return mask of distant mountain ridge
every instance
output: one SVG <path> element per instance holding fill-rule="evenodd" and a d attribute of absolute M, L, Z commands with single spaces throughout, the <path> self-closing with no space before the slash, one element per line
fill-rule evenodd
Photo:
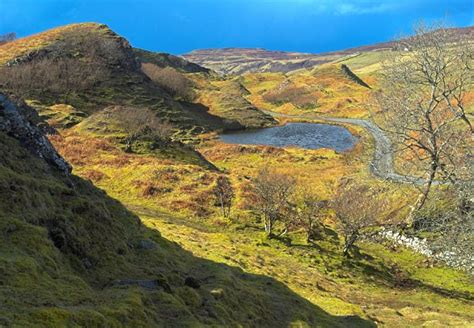
<path fill-rule="evenodd" d="M 221 74 L 238 75 L 251 72 L 283 72 L 285 73 L 301 69 L 308 69 L 322 64 L 341 59 L 345 57 L 365 52 L 380 51 L 390 49 L 397 44 L 393 41 L 384 42 L 317 54 L 268 50 L 261 48 L 231 48 L 201 49 L 195 50 L 183 55 L 184 58 L 199 65 L 213 70 Z M 452 38 L 455 42 L 460 36 L 465 36 L 469 39 L 474 40 L 474 26 L 460 28 L 451 28 Z"/>

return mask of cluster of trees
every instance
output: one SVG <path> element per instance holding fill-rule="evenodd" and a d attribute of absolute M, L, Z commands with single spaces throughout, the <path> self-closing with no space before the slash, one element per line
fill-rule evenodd
<path fill-rule="evenodd" d="M 390 203 L 383 195 L 389 191 L 381 187 L 358 184 L 350 180 L 344 180 L 339 184 L 333 199 L 329 201 L 321 199 L 308 189 L 297 184 L 297 180 L 290 176 L 264 167 L 259 173 L 253 182 L 253 186 L 255 197 L 254 205 L 256 210 L 262 218 L 267 236 L 271 238 L 283 236 L 292 229 L 304 229 L 309 243 L 319 239 L 323 226 L 323 219 L 328 216 L 329 211 L 333 211 L 339 224 L 344 240 L 343 255 L 348 256 L 350 251 L 362 235 L 369 233 L 376 227 L 392 223 L 394 218 L 402 208 L 399 204 Z"/>
<path fill-rule="evenodd" d="M 179 72 L 175 69 L 171 67 L 166 67 L 162 68 L 154 64 L 150 63 L 142 63 L 142 70 L 148 77 L 171 95 L 177 98 L 182 100 L 189 101 L 193 100 L 194 96 L 193 85 L 191 81 L 183 74 Z"/>
<path fill-rule="evenodd" d="M 268 238 L 279 238 L 292 231 L 305 231 L 307 243 L 312 243 L 323 237 L 322 233 L 324 229 L 323 220 L 334 213 L 344 240 L 343 255 L 348 256 L 356 243 L 363 235 L 368 236 L 378 231 L 377 227 L 391 225 L 395 222 L 404 206 L 390 201 L 388 197 L 384 197 L 391 191 L 378 185 L 370 186 L 347 179 L 342 180 L 338 186 L 332 200 L 325 200 L 321 198 L 308 188 L 300 184 L 294 177 L 264 166 L 252 181 L 252 208 L 258 215 L 259 220 L 262 224 Z M 223 216 L 229 217 L 231 208 L 235 193 L 230 181 L 226 176 L 219 176 L 213 189 L 213 194 Z"/>

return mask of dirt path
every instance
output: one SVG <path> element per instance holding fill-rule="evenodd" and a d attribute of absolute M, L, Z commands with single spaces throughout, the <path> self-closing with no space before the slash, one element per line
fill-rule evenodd
<path fill-rule="evenodd" d="M 352 124 L 360 126 L 366 129 L 374 138 L 375 146 L 374 156 L 371 162 L 369 163 L 371 172 L 376 176 L 382 179 L 402 183 L 414 183 L 420 185 L 424 183 L 424 180 L 419 178 L 401 175 L 395 172 L 393 161 L 393 148 L 392 143 L 383 131 L 375 124 L 369 120 L 365 119 L 339 118 L 308 115 L 295 115 L 283 114 L 270 111 L 264 111 L 265 113 L 275 117 L 279 117 L 299 119 L 309 119 L 326 121 L 339 123 Z"/>

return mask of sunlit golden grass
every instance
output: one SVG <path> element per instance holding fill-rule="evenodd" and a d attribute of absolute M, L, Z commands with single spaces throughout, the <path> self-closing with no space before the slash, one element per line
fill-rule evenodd
<path fill-rule="evenodd" d="M 257 107 L 286 114 L 301 114 L 310 112 L 329 116 L 352 117 L 364 117 L 368 116 L 367 99 L 370 95 L 370 90 L 357 84 L 346 77 L 340 69 L 340 66 L 333 64 L 328 64 L 316 68 L 310 72 L 307 71 L 287 76 L 283 74 L 270 73 L 247 74 L 244 79 L 244 85 L 251 93 L 247 98 Z M 275 103 L 268 102 L 268 95 L 276 95 L 283 92 L 294 92 L 293 99 L 306 99 L 308 105 L 300 104 L 302 101 L 286 101 L 283 97 L 281 102 Z M 367 82 L 370 83 L 374 80 L 369 78 Z M 292 91 L 287 89 L 291 87 Z"/>
<path fill-rule="evenodd" d="M 80 30 L 85 31 L 89 31 L 93 30 L 96 31 L 100 30 L 101 25 L 94 23 L 84 23 L 80 24 L 73 24 L 60 27 L 12 41 L 2 45 L 0 45 L 0 66 L 11 60 L 24 55 L 33 51 L 38 50 L 51 44 L 60 39 L 62 34 L 69 31 L 76 31 Z"/>
<path fill-rule="evenodd" d="M 266 165 L 295 177 L 323 199 L 331 199 L 336 185 L 341 178 L 348 177 L 371 184 L 385 184 L 393 189 L 392 198 L 395 203 L 411 197 L 413 190 L 373 179 L 370 174 L 367 163 L 372 155 L 372 140 L 362 128 L 349 127 L 361 140 L 351 152 L 339 153 L 329 149 L 309 150 L 294 148 L 283 149 L 261 146 L 227 145 L 216 139 L 214 134 L 207 134 L 198 147 L 200 152 L 230 178 L 237 193 L 230 219 L 222 219 L 210 192 L 218 173 L 193 164 L 187 164 L 171 154 L 125 154 L 113 139 L 94 137 L 79 126 L 69 131 L 63 131 L 61 136 L 52 137 L 55 146 L 74 166 L 74 173 L 91 180 L 113 197 L 118 199 L 139 215 L 147 227 L 158 230 L 165 238 L 178 243 L 196 256 L 238 267 L 247 272 L 271 276 L 289 287 L 295 292 L 333 315 L 358 315 L 371 318 L 388 326 L 396 326 L 402 316 L 406 324 L 419 325 L 429 320 L 439 327 L 448 324 L 462 326 L 474 319 L 470 314 L 473 305 L 466 300 L 446 297 L 437 290 L 444 290 L 448 293 L 472 293 L 467 277 L 459 271 L 442 267 L 433 267 L 422 257 L 404 249 L 388 250 L 384 246 L 366 242 L 360 244 L 359 253 L 353 260 L 345 260 L 341 254 L 341 241 L 337 234 L 337 222 L 331 214 L 324 219 L 327 229 L 325 236 L 314 245 L 307 244 L 304 234 L 297 230 L 288 236 L 292 246 L 279 241 L 266 239 L 256 216 L 251 210 L 248 197 L 252 178 Z M 442 279 L 440 275 L 452 276 L 451 283 Z"/>
<path fill-rule="evenodd" d="M 204 105 L 208 109 L 211 114 L 237 121 L 243 126 L 248 127 L 257 127 L 268 126 L 274 124 L 273 120 L 269 117 L 265 115 L 251 104 L 246 98 L 248 92 L 238 79 L 223 79 L 211 76 L 200 74 L 188 74 L 195 84 L 196 96 L 194 102 Z"/>
<path fill-rule="evenodd" d="M 269 167 L 291 176 L 321 199 L 332 200 L 338 183 L 346 177 L 371 186 L 385 186 L 389 192 L 385 195 L 394 205 L 405 206 L 400 213 L 405 216 L 408 202 L 416 197 L 417 190 L 413 187 L 377 180 L 368 169 L 374 146 L 370 136 L 363 128 L 347 125 L 348 129 L 359 138 L 358 144 L 348 152 L 338 153 L 330 149 L 307 150 L 294 147 L 282 149 L 274 147 L 224 144 L 212 133 L 193 137 L 197 150 L 218 169 L 211 169 L 194 152 L 187 149 L 169 146 L 153 150 L 139 144 L 132 153 L 125 153 L 121 141 L 126 134 L 105 116 L 95 115 L 83 120 L 83 113 L 68 105 L 60 104 L 46 106 L 36 103 L 38 110 L 60 133 L 50 137 L 56 148 L 74 167 L 74 174 L 89 180 L 140 216 L 145 226 L 160 232 L 163 237 L 179 244 L 195 256 L 242 270 L 239 274 L 252 273 L 271 277 L 287 286 L 294 292 L 333 315 L 358 316 L 375 321 L 382 326 L 397 327 L 402 323 L 407 326 L 445 327 L 450 326 L 467 327 L 474 321 L 472 297 L 474 290 L 468 275 L 433 262 L 404 248 L 384 245 L 368 240 L 361 241 L 351 259 L 343 258 L 338 224 L 332 211 L 328 210 L 321 219 L 325 226 L 323 236 L 313 244 L 307 242 L 303 231 L 296 229 L 280 240 L 266 239 L 258 216 L 252 209 L 252 180 L 262 168 Z M 288 114 L 306 114 L 348 117 L 367 117 L 369 90 L 349 79 L 340 71 L 340 64 L 345 63 L 369 85 L 376 86 L 376 72 L 380 66 L 381 53 L 371 52 L 322 66 L 310 71 L 303 70 L 286 75 L 282 73 L 258 73 L 236 78 L 222 78 L 200 74 L 190 74 L 197 95 L 194 101 L 208 108 L 211 114 L 236 120 L 247 126 L 259 126 L 269 123 L 251 106 Z M 141 293 L 135 289 L 103 295 L 105 303 L 112 299 L 110 309 L 114 309 L 113 317 L 146 317 Z M 66 27 L 13 42 L 0 47 L 0 65 L 32 49 L 44 47 L 58 39 Z M 200 308 L 202 301 L 200 294 L 182 285 L 173 296 L 159 295 L 157 306 L 174 315 L 178 309 Z M 223 218 L 212 194 L 212 189 L 219 174 L 229 176 L 236 193 L 230 218 Z M 230 300 L 235 291 L 251 299 L 258 298 L 259 290 L 244 290 L 240 281 L 218 272 Z M 81 280 L 66 276 L 59 286 L 66 291 L 72 290 L 72 281 L 76 298 L 96 296 L 86 291 Z M 38 314 L 39 319 L 60 325 L 66 316 L 65 310 L 46 310 Z M 7 258 L 10 262 L 39 276 L 37 266 L 17 258 Z M 160 259 L 166 259 L 167 267 L 175 264 L 170 246 L 159 245 Z M 276 99 L 289 84 L 295 95 L 290 100 L 275 104 L 266 100 Z M 151 257 L 136 260 L 153 263 L 149 270 L 153 275 L 161 270 L 159 261 Z M 190 261 L 185 267 L 186 272 L 210 273 Z M 35 284 L 19 276 L 16 281 L 30 289 Z M 468 110 L 473 111 L 473 92 L 467 94 Z M 313 107 L 299 101 L 302 97 L 316 100 Z M 87 30 L 99 28 L 96 24 L 76 25 Z M 147 106 L 157 102 L 149 98 L 137 105 Z M 39 247 L 46 247 L 27 238 L 22 239 Z M 300 304 L 287 304 L 296 312 Z M 111 92 L 106 96 L 114 99 L 119 93 Z M 149 230 L 148 235 L 158 238 L 156 233 Z M 48 281 L 47 289 L 56 283 Z M 380 223 L 387 223 L 381 214 Z M 276 97 L 264 97 L 272 92 Z M 136 268 L 126 268 L 132 274 Z M 292 120 L 286 117 L 281 124 Z"/>
<path fill-rule="evenodd" d="M 361 76 L 367 77 L 368 75 L 372 75 L 378 71 L 381 67 L 381 63 L 387 51 L 371 51 L 357 54 L 346 59 L 339 60 L 336 62 L 348 65 L 355 73 Z"/>

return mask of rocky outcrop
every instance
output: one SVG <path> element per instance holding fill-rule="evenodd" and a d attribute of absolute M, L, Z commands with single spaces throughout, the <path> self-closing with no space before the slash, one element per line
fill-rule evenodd
<path fill-rule="evenodd" d="M 351 80 L 360 85 L 367 88 L 371 89 L 371 87 L 360 78 L 354 73 L 353 73 L 347 65 L 343 64 L 342 63 L 341 68 L 342 72 Z"/>
<path fill-rule="evenodd" d="M 16 139 L 27 149 L 34 155 L 45 160 L 51 166 L 67 174 L 71 173 L 71 166 L 60 156 L 39 127 L 34 123 L 38 121 L 38 116 L 36 111 L 22 102 L 17 102 L 10 99 L 5 95 L 0 94 L 0 132 L 3 132 Z"/>

